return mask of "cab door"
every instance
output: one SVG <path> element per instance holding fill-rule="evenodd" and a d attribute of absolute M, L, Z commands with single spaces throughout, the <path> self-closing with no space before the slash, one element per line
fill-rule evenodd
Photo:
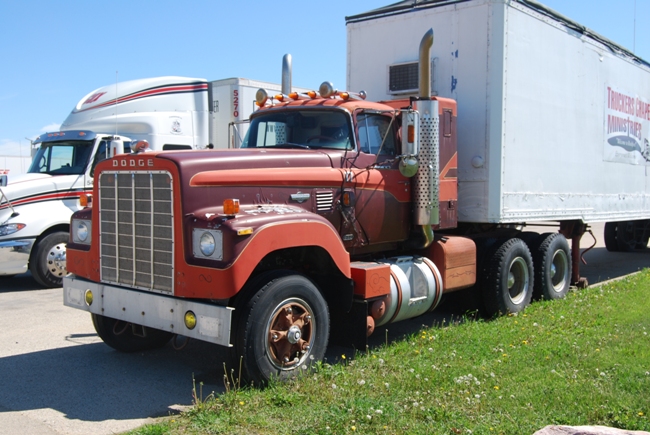
<path fill-rule="evenodd" d="M 358 228 L 352 228 L 356 241 L 355 246 L 372 248 L 385 249 L 387 244 L 402 242 L 408 238 L 411 219 L 411 186 L 410 179 L 403 176 L 398 169 L 399 162 L 396 158 L 399 153 L 398 128 L 398 121 L 392 113 L 358 111 L 354 115 L 354 121 L 358 155 L 350 169 L 354 179 L 352 192 L 354 196 L 354 219 Z"/>

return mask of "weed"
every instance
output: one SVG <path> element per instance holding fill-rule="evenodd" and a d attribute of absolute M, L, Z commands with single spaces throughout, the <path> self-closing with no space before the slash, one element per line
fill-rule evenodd
<path fill-rule="evenodd" d="M 461 320 L 427 326 L 400 341 L 384 345 L 341 358 L 338 364 L 318 363 L 314 372 L 284 384 L 274 382 L 262 390 L 241 387 L 238 375 L 224 373 L 225 394 L 203 398 L 200 384 L 193 411 L 179 417 L 174 425 L 165 422 L 140 434 L 177 433 L 288 434 L 293 433 L 338 434 L 348 433 L 505 434 L 532 433 L 548 424 L 603 425 L 629 430 L 650 430 L 650 322 L 647 290 L 650 286 L 650 270 L 622 281 L 568 294 L 565 300 L 535 303 L 522 314 L 483 321 L 470 316 Z"/>

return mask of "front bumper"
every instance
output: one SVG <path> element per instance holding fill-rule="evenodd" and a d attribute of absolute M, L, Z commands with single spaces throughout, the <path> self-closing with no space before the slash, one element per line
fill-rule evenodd
<path fill-rule="evenodd" d="M 36 238 L 32 239 L 26 239 L 0 242 L 0 276 L 5 275 L 15 275 L 27 272 L 30 254 Z"/>
<path fill-rule="evenodd" d="M 156 294 L 111 285 L 95 283 L 72 275 L 63 278 L 64 305 L 104 316 L 209 342 L 230 347 L 231 317 L 233 308 Z M 196 326 L 190 330 L 185 326 L 184 319 L 186 311 L 191 311 L 195 314 L 197 321 Z M 93 302 L 89 306 L 85 300 L 85 295 L 88 290 L 93 293 Z"/>

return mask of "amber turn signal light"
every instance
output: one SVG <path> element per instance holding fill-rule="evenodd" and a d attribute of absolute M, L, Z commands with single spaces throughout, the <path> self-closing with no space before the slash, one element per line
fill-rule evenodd
<path fill-rule="evenodd" d="M 239 212 L 239 208 L 240 204 L 238 199 L 227 199 L 223 201 L 223 206 L 224 214 L 227 215 L 233 216 L 235 215 Z"/>

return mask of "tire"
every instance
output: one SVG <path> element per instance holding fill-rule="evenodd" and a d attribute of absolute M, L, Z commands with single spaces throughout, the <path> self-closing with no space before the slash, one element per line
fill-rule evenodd
<path fill-rule="evenodd" d="M 527 232 L 529 231 L 523 232 L 523 231 L 519 233 L 518 232 L 517 237 L 525 242 L 531 252 L 535 249 L 537 245 L 539 245 L 540 234 L 535 232 Z"/>
<path fill-rule="evenodd" d="M 618 252 L 619 248 L 618 249 L 617 234 L 617 230 L 618 222 L 606 222 L 604 229 L 604 238 L 606 249 L 611 252 Z"/>
<path fill-rule="evenodd" d="M 517 238 L 513 238 L 499 244 L 488 259 L 482 289 L 485 314 L 491 316 L 522 312 L 529 304 L 533 294 L 534 269 L 531 254 L 525 242 Z"/>
<path fill-rule="evenodd" d="M 160 348 L 166 345 L 174 335 L 169 332 L 132 324 L 93 313 L 91 314 L 94 327 L 100 338 L 109 346 L 121 352 L 129 353 Z"/>
<path fill-rule="evenodd" d="M 295 274 L 269 275 L 268 280 L 262 280 L 258 290 L 253 292 L 251 297 L 243 298 L 235 311 L 234 347 L 232 351 L 233 363 L 237 371 L 241 367 L 241 376 L 245 382 L 260 386 L 264 385 L 271 379 L 286 380 L 294 377 L 304 369 L 309 368 L 324 357 L 329 337 L 329 314 L 327 304 L 316 286 L 306 277 Z"/>
<path fill-rule="evenodd" d="M 623 252 L 631 252 L 635 250 L 637 245 L 639 242 L 636 236 L 636 221 L 626 221 L 622 222 L 618 222 L 617 227 L 616 236 L 618 251 Z"/>
<path fill-rule="evenodd" d="M 63 277 L 67 275 L 66 256 L 66 247 L 69 237 L 68 232 L 54 232 L 41 239 L 37 244 L 30 260 L 29 268 L 35 280 L 44 287 L 49 288 L 61 287 Z"/>
<path fill-rule="evenodd" d="M 568 242 L 564 236 L 558 233 L 547 233 L 540 236 L 541 242 L 537 248 L 533 252 L 533 261 L 535 273 L 534 288 L 533 294 L 536 299 L 552 300 L 564 298 L 570 289 L 571 273 L 572 269 L 571 258 L 571 254 Z"/>

